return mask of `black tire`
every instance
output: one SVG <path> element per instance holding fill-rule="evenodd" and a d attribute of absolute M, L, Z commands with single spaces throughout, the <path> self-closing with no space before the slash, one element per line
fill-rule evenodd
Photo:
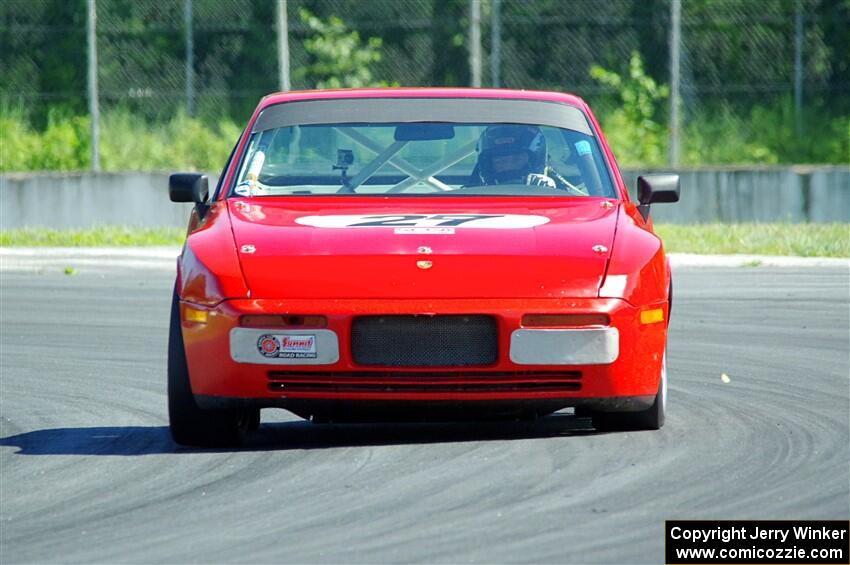
<path fill-rule="evenodd" d="M 172 304 L 168 349 L 168 400 L 169 426 L 172 437 L 176 443 L 189 446 L 216 447 L 234 446 L 239 444 L 245 432 L 256 428 L 259 424 L 259 410 L 233 411 L 206 410 L 199 408 L 194 398 L 191 388 L 180 321 L 179 302 L 175 291 Z"/>
<path fill-rule="evenodd" d="M 661 429 L 665 422 L 666 410 L 667 384 L 666 351 L 662 360 L 662 367 L 658 390 L 653 405 L 647 410 L 632 412 L 577 411 L 577 415 L 589 415 L 592 419 L 593 427 L 600 431 L 623 431 L 656 430 Z"/>
<path fill-rule="evenodd" d="M 672 278 L 669 283 L 668 294 L 668 314 L 666 324 L 669 328 L 670 319 L 672 315 L 673 291 Z"/>
<path fill-rule="evenodd" d="M 239 429 L 241 434 L 257 431 L 260 425 L 261 419 L 259 409 L 247 409 L 239 412 L 237 419 L 237 426 Z"/>
<path fill-rule="evenodd" d="M 657 430 L 662 428 L 666 418 L 667 384 L 666 347 L 662 359 L 662 366 L 658 390 L 653 404 L 649 409 L 635 412 L 605 412 L 589 410 L 579 408 L 576 412 L 576 416 L 591 417 L 594 428 L 600 431 L 620 431 Z M 669 328 L 670 315 L 672 311 L 673 287 L 671 279 L 668 290 L 668 308 L 667 325 Z"/>

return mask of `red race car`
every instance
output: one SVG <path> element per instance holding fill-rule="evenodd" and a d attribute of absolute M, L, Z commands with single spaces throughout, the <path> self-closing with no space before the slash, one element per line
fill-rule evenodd
<path fill-rule="evenodd" d="M 259 425 L 260 408 L 279 407 L 316 422 L 446 418 L 532 418 L 572 406 L 598 429 L 659 429 L 664 421 L 667 388 L 665 349 L 672 286 L 669 266 L 649 216 L 650 203 L 678 201 L 680 180 L 673 174 L 638 178 L 639 204 L 631 202 L 611 152 L 589 107 L 578 97 L 560 93 L 504 90 L 425 88 L 295 92 L 270 95 L 261 100 L 210 195 L 206 175 L 178 173 L 170 177 L 171 200 L 194 203 L 186 243 L 179 258 L 170 325 L 168 376 L 170 430 L 176 442 L 191 445 L 230 445 Z"/>

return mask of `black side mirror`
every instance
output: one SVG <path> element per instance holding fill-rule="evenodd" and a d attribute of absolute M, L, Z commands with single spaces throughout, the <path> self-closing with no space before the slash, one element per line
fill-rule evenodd
<path fill-rule="evenodd" d="M 208 209 L 207 202 L 209 195 L 209 181 L 207 175 L 196 173 L 176 173 L 169 176 L 169 194 L 171 202 L 194 202 L 198 213 L 202 219 Z"/>
<path fill-rule="evenodd" d="M 674 174 L 658 174 L 654 175 L 639 176 L 637 180 L 638 196 L 639 204 L 638 209 L 645 221 L 649 217 L 650 204 L 655 203 L 671 203 L 679 201 L 680 191 L 680 180 L 678 175 Z"/>
<path fill-rule="evenodd" d="M 174 202 L 194 202 L 197 204 L 205 204 L 209 195 L 209 183 L 207 175 L 196 173 L 176 173 L 169 176 L 169 192 L 170 200 Z"/>

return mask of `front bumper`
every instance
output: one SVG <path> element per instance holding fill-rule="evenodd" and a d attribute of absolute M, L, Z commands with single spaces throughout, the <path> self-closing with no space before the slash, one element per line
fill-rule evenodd
<path fill-rule="evenodd" d="M 229 331 L 230 358 L 233 362 L 244 364 L 320 366 L 336 365 L 340 359 L 340 337 L 335 331 L 324 329 L 271 329 L 235 327 Z M 619 352 L 619 331 L 613 327 L 599 328 L 544 329 L 516 329 L 511 332 L 508 357 L 513 363 L 519 365 L 591 365 L 610 364 L 617 359 Z M 270 337 L 278 350 L 281 341 L 291 338 L 306 338 L 312 346 L 307 353 L 293 352 L 287 355 L 276 350 L 274 357 L 262 353 L 257 343 L 265 337 Z"/>
<path fill-rule="evenodd" d="M 639 309 L 620 299 L 392 300 L 227 300 L 210 309 L 192 304 L 181 304 L 181 314 L 187 306 L 208 311 L 206 323 L 181 320 L 192 390 L 202 404 L 249 404 L 253 406 L 281 406 L 300 401 L 475 401 L 556 401 L 562 405 L 642 406 L 656 395 L 666 335 L 666 323 L 641 324 Z M 355 364 L 351 352 L 351 322 L 357 315 L 442 314 L 492 315 L 497 322 L 498 361 L 486 366 L 409 368 L 374 367 Z M 521 316 L 531 313 L 608 313 L 611 327 L 582 329 L 522 329 Z M 239 317 L 250 314 L 285 314 L 326 315 L 328 327 L 321 330 L 288 330 L 239 327 Z M 263 334 L 315 336 L 314 353 L 292 357 L 265 357 L 257 349 L 257 338 Z M 666 302 L 652 306 L 661 307 L 666 311 Z"/>

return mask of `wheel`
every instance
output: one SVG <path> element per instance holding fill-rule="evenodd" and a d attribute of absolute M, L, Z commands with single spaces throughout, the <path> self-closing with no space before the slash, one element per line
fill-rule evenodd
<path fill-rule="evenodd" d="M 218 410 L 205 410 L 198 407 L 191 390 L 179 314 L 179 301 L 175 290 L 172 303 L 168 349 L 168 407 L 170 432 L 175 442 L 182 445 L 212 447 L 237 446 L 245 432 L 255 429 L 259 424 L 259 410 L 224 411 Z"/>
<path fill-rule="evenodd" d="M 581 415 L 590 415 L 594 428 L 600 431 L 616 431 L 657 430 L 664 426 L 665 420 L 667 397 L 667 378 L 666 349 L 662 359 L 662 364 L 658 390 L 653 404 L 649 409 L 635 412 L 620 412 L 582 411 Z"/>
<path fill-rule="evenodd" d="M 246 409 L 238 412 L 237 415 L 237 426 L 240 432 L 241 433 L 245 433 L 257 431 L 260 425 L 260 409 Z"/>

